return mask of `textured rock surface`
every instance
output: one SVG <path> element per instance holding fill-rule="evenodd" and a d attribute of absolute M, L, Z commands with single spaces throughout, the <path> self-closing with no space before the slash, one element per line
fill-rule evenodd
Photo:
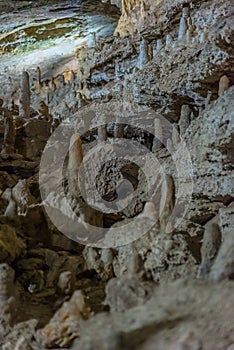
<path fill-rule="evenodd" d="M 51 322 L 42 329 L 37 331 L 37 338 L 42 344 L 51 348 L 56 346 L 63 347 L 70 346 L 74 340 L 79 337 L 79 327 L 80 321 L 88 318 L 90 314 L 90 308 L 85 304 L 85 299 L 81 291 L 76 291 L 72 296 L 69 302 L 65 302 L 62 307 L 58 310 L 50 321 Z"/>
<path fill-rule="evenodd" d="M 154 296 L 149 300 L 138 306 L 131 308 L 126 308 L 124 312 L 113 312 L 109 314 L 99 314 L 83 324 L 81 328 L 81 338 L 72 349 L 98 349 L 102 348 L 107 349 L 127 349 L 131 348 L 142 349 L 171 349 L 184 348 L 205 349 L 209 350 L 214 349 L 225 349 L 232 343 L 233 335 L 233 315 L 230 307 L 233 301 L 233 282 L 226 282 L 225 284 L 215 285 L 207 283 L 203 284 L 195 281 L 178 281 L 162 287 L 156 287 Z M 207 309 L 213 311 L 213 316 L 212 321 L 207 313 Z M 197 320 L 196 325 L 193 320 Z M 207 325 L 207 316 L 209 320 Z M 225 295 L 225 302 L 223 298 Z"/>
<path fill-rule="evenodd" d="M 0 1 L 0 281 L 0 347 L 4 350 L 87 349 L 232 350 L 234 342 L 233 293 L 234 266 L 233 171 L 234 25 L 232 1 L 137 0 L 39 1 Z M 96 110 L 98 126 L 93 120 L 84 134 L 78 135 L 79 128 L 85 128 L 92 116 L 83 114 L 90 105 Z M 93 228 L 87 224 L 104 226 L 104 238 L 95 231 L 94 246 L 88 241 Z M 72 239 L 83 238 L 84 246 L 70 239 L 61 232 L 64 226 Z M 53 217 L 48 215 L 48 204 L 54 211 L 59 223 L 55 228 Z M 66 145 L 67 125 L 75 132 Z M 53 144 L 53 133 L 61 129 L 60 139 Z M 122 231 L 125 235 L 122 244 L 107 246 L 118 241 Z M 65 149 L 65 153 L 60 175 L 58 167 Z M 83 224 L 78 228 L 71 224 L 77 220 Z M 111 113 L 107 123 L 104 117 L 107 110 Z M 47 156 L 46 166 L 42 161 L 45 149 Z M 135 111 L 142 107 L 140 118 Z M 84 176 L 77 182 L 79 171 Z M 104 202 L 108 209 L 102 211 Z M 49 187 L 55 182 L 52 192 Z"/>
<path fill-rule="evenodd" d="M 12 262 L 17 257 L 24 251 L 26 247 L 23 241 L 19 238 L 17 236 L 14 229 L 7 225 L 0 225 L 0 258 L 3 263 L 3 261 L 8 262 Z"/>

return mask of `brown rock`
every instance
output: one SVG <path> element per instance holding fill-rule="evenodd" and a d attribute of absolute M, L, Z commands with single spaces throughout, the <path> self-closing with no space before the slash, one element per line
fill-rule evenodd
<path fill-rule="evenodd" d="M 3 263 L 3 261 L 7 262 L 11 262 L 23 252 L 26 247 L 24 242 L 23 242 L 21 238 L 17 237 L 15 230 L 11 227 L 7 225 L 0 225 L 0 259 Z"/>
<path fill-rule="evenodd" d="M 68 347 L 72 345 L 74 339 L 79 338 L 79 329 L 81 320 L 85 320 L 89 318 L 90 314 L 90 309 L 85 302 L 85 298 L 81 291 L 77 290 L 73 295 L 69 301 L 64 303 L 61 308 L 57 311 L 50 321 L 44 328 L 37 331 L 37 337 L 38 341 L 49 348 L 58 347 Z"/>

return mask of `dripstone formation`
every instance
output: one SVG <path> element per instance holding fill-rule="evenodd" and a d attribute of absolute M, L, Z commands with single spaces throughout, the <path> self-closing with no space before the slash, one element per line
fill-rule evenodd
<path fill-rule="evenodd" d="M 0 97 L 0 348 L 4 350 L 88 349 L 125 350 L 131 349 L 142 350 L 157 349 L 230 350 L 234 349 L 234 233 L 233 176 L 234 20 L 232 3 L 228 0 L 157 1 L 151 0 L 90 0 L 86 1 L 40 0 L 37 5 L 33 2 L 11 1 L 7 4 L 0 3 L 0 54 L 2 61 Z M 20 68 L 22 73 L 14 76 L 8 73 Z"/>

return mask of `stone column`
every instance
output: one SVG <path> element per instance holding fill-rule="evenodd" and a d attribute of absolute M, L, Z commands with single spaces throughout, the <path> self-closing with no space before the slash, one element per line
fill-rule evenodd
<path fill-rule="evenodd" d="M 181 110 L 180 119 L 178 124 L 180 129 L 180 135 L 184 135 L 190 123 L 191 117 L 191 110 L 189 105 L 182 105 Z"/>
<path fill-rule="evenodd" d="M 30 116 L 30 88 L 29 75 L 27 71 L 23 71 L 21 79 L 20 95 L 19 108 L 19 115 L 24 118 L 29 118 Z"/>
<path fill-rule="evenodd" d="M 148 52 L 148 44 L 146 40 L 144 38 L 141 42 L 140 47 L 140 51 L 138 59 L 138 65 L 139 69 L 143 69 L 144 67 L 149 61 L 150 60 Z"/>
<path fill-rule="evenodd" d="M 69 189 L 73 195 L 78 194 L 78 174 L 79 168 L 83 160 L 83 156 L 82 143 L 80 136 L 76 134 L 75 134 L 71 137 L 69 149 L 68 168 L 68 179 Z"/>
<path fill-rule="evenodd" d="M 155 152 L 159 150 L 162 146 L 163 131 L 162 130 L 161 120 L 156 118 L 154 121 L 154 134 L 155 138 L 153 142 L 153 144 L 152 151 Z"/>

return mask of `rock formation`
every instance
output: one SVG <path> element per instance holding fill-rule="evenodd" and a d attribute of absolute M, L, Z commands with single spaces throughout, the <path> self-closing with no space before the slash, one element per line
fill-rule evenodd
<path fill-rule="evenodd" d="M 216 217 L 211 220 L 205 225 L 205 229 L 201 251 L 202 260 L 200 268 L 198 275 L 199 278 L 203 278 L 207 277 L 211 269 L 212 263 L 213 263 L 221 244 L 221 233 L 217 222 L 218 218 Z"/>
<path fill-rule="evenodd" d="M 15 127 L 12 112 L 10 111 L 6 108 L 2 107 L 3 105 L 3 101 L 4 100 L 0 99 L 0 113 L 3 115 L 4 119 L 4 138 L 3 147 L 1 153 L 4 154 L 13 154 L 15 150 L 15 136 L 16 132 L 15 131 Z"/>
<path fill-rule="evenodd" d="M 48 325 L 47 325 L 42 329 L 37 331 L 37 337 L 41 343 L 50 348 L 57 346 L 62 347 L 71 345 L 74 339 L 79 337 L 79 324 L 82 319 L 85 320 L 89 318 L 90 314 L 90 310 L 86 303 L 85 299 L 81 291 L 76 291 L 72 296 L 69 302 L 65 302 L 62 306 L 56 313 Z"/>
<path fill-rule="evenodd" d="M 30 101 L 31 95 L 30 88 L 29 75 L 27 71 L 23 71 L 22 73 L 20 91 L 20 100 L 19 111 L 19 115 L 24 118 L 29 118 L 30 116 Z"/>
<path fill-rule="evenodd" d="M 165 349 L 229 350 L 234 347 L 233 308 L 234 251 L 233 220 L 233 145 L 234 49 L 233 13 L 230 1 L 220 0 L 193 1 L 149 0 L 93 0 L 67 2 L 63 0 L 39 0 L 36 7 L 35 2 L 16 1 L 0 2 L 0 211 L 0 349 L 7 350 L 72 349 L 76 350 Z"/>

